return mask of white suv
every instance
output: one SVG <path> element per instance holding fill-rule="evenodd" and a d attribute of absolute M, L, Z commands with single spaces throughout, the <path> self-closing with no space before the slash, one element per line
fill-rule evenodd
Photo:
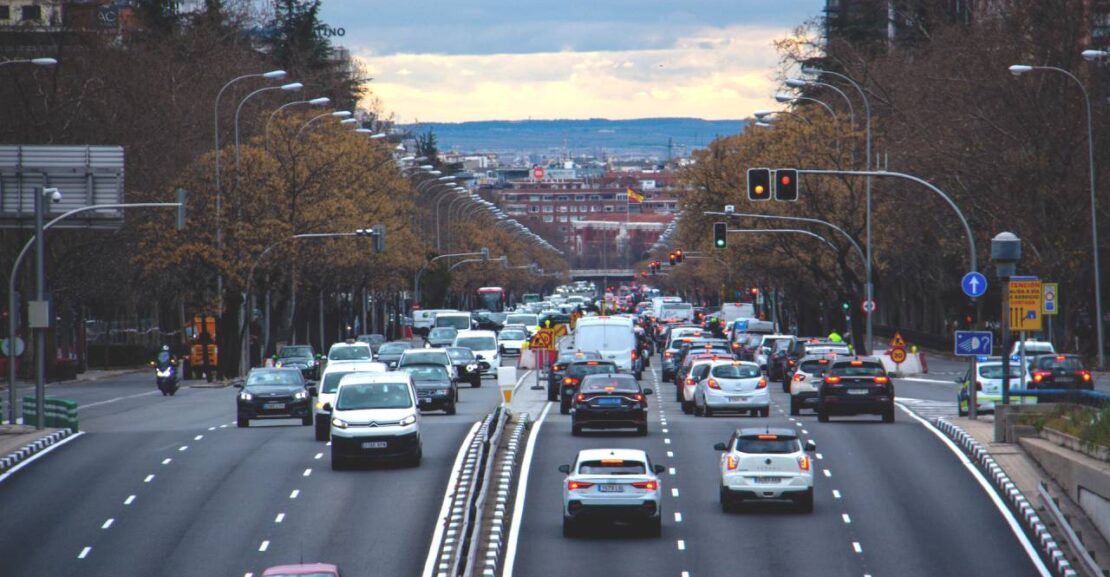
<path fill-rule="evenodd" d="M 324 410 L 324 405 L 334 405 L 337 390 L 342 377 L 352 373 L 384 373 L 388 371 L 388 367 L 384 363 L 361 361 L 359 362 L 344 362 L 327 365 L 319 382 L 317 396 L 314 407 L 315 439 L 319 441 L 328 441 L 330 433 L 331 410 Z"/>
<path fill-rule="evenodd" d="M 748 428 L 735 431 L 728 442 L 715 444 L 715 449 L 722 452 L 720 459 L 720 501 L 723 512 L 728 512 L 744 500 L 790 500 L 796 502 L 804 512 L 812 512 L 814 505 L 814 462 L 807 453 L 813 452 L 817 449 L 814 441 L 806 441 L 804 448 L 795 430 L 783 428 Z"/>
<path fill-rule="evenodd" d="M 666 469 L 661 465 L 654 465 L 644 451 L 632 449 L 587 449 L 579 451 L 574 464 L 560 466 L 559 471 L 567 475 L 563 487 L 563 533 L 566 538 L 576 536 L 584 522 L 591 519 L 645 524 L 651 536 L 660 537 L 662 529 L 661 501 L 662 489 L 658 475 Z"/>
<path fill-rule="evenodd" d="M 331 430 L 331 463 L 334 470 L 344 469 L 351 460 L 400 460 L 411 466 L 418 466 L 422 457 L 422 447 L 420 431 L 420 416 L 415 388 L 408 374 L 399 371 L 382 374 L 350 374 L 341 379 L 334 403 L 323 407 L 332 411 Z"/>

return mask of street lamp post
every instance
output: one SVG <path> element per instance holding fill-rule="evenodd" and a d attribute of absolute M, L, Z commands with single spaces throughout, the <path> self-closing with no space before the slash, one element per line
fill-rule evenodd
<path fill-rule="evenodd" d="M 1072 80 L 1080 89 L 1083 95 L 1087 119 L 1087 131 L 1089 170 L 1090 204 L 1094 285 L 1097 349 L 1097 361 L 1100 368 L 1105 367 L 1104 348 L 1104 336 L 1102 311 L 1099 246 L 1097 222 L 1096 180 L 1094 157 L 1093 125 L 1091 103 L 1089 94 L 1084 84 L 1073 74 L 1063 68 L 1047 66 L 1013 65 L 1009 69 L 1016 77 L 1028 72 L 1037 70 L 1057 72 L 1063 74 Z M 1104 51 L 1096 50 L 1083 51 L 1083 57 L 1088 60 L 1096 59 L 1108 54 Z"/>
<path fill-rule="evenodd" d="M 303 100 L 286 103 L 279 107 L 271 113 L 267 120 L 264 131 L 266 148 L 268 152 L 270 148 L 270 126 L 277 114 L 290 107 L 307 104 L 311 106 L 323 106 L 330 103 L 330 98 L 326 97 L 320 97 L 309 100 Z"/>
<path fill-rule="evenodd" d="M 250 93 L 240 101 L 237 107 L 234 119 L 235 152 L 236 168 L 236 181 L 238 185 L 240 166 L 240 135 L 239 122 L 241 111 L 246 102 L 256 95 L 266 92 L 276 90 L 291 92 L 299 91 L 303 88 L 303 84 L 299 82 L 294 82 L 278 86 L 263 87 Z"/>
<path fill-rule="evenodd" d="M 349 111 L 344 110 L 342 111 L 335 111 L 318 115 L 311 118 L 302 125 L 294 138 L 298 139 L 302 133 L 316 121 L 326 117 L 331 117 L 345 119 L 350 117 L 352 113 Z"/>

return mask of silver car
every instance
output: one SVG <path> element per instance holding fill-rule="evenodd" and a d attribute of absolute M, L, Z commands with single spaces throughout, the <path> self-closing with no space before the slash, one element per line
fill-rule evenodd
<path fill-rule="evenodd" d="M 645 451 L 633 449 L 587 449 L 579 452 L 573 465 L 560 465 L 559 471 L 567 475 L 563 487 L 563 533 L 565 537 L 576 537 L 584 524 L 590 521 L 615 521 L 643 525 L 650 536 L 659 537 L 662 531 L 661 500 L 662 490 L 659 475 L 666 469 L 661 465 L 653 465 Z"/>

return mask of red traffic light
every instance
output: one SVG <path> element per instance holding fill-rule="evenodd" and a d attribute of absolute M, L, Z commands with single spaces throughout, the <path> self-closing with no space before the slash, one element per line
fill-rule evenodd
<path fill-rule="evenodd" d="M 760 290 L 756 287 L 752 287 L 750 290 L 750 294 L 754 297 L 754 296 L 758 296 Z"/>

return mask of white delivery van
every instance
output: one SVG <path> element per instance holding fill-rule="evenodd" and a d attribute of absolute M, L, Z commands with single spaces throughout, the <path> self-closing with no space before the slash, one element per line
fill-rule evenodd
<path fill-rule="evenodd" d="M 458 331 L 470 330 L 475 326 L 470 313 L 466 312 L 461 312 L 453 311 L 451 312 L 440 312 L 435 315 L 434 328 L 445 327 L 449 327 L 454 328 Z"/>
<path fill-rule="evenodd" d="M 434 326 L 434 320 L 436 315 L 443 312 L 458 312 L 453 309 L 421 309 L 413 311 L 413 331 L 418 335 L 425 336 Z"/>
<path fill-rule="evenodd" d="M 718 314 L 718 319 L 726 323 L 731 323 L 736 320 L 746 318 L 756 318 L 754 304 L 750 303 L 722 303 L 720 310 Z"/>
<path fill-rule="evenodd" d="M 622 372 L 635 373 L 637 380 L 642 377 L 641 363 L 636 362 L 636 341 L 632 319 L 628 317 L 604 316 L 581 317 L 577 322 L 574 334 L 574 350 L 581 352 L 593 352 L 601 355 L 602 360 L 613 361 Z"/>

